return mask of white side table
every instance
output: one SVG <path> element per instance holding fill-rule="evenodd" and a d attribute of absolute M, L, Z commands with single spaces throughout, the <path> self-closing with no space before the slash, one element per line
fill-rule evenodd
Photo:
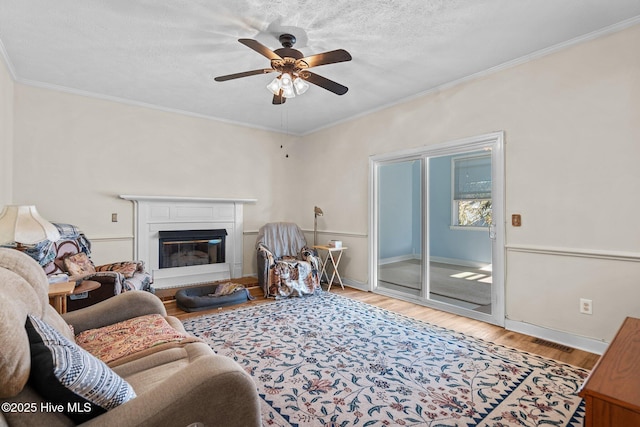
<path fill-rule="evenodd" d="M 321 256 L 322 266 L 322 271 L 320 277 L 326 276 L 328 280 L 328 287 L 327 291 L 329 291 L 332 285 L 335 277 L 343 290 L 344 288 L 343 283 L 340 275 L 338 271 L 338 267 L 344 250 L 348 250 L 348 247 L 333 247 L 325 245 L 316 245 L 312 248 L 319 250 L 327 252 L 323 261 Z M 332 268 L 332 272 L 331 279 L 328 279 L 327 266 L 329 262 Z"/>

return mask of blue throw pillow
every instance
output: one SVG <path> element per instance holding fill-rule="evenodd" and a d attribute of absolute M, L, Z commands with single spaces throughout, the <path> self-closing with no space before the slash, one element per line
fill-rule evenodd
<path fill-rule="evenodd" d="M 29 382 L 41 396 L 55 406 L 55 410 L 63 412 L 77 423 L 83 423 L 137 396 L 131 386 L 104 363 L 65 337 L 41 319 L 28 315 L 25 327 L 29 338 L 31 353 L 31 369 Z"/>

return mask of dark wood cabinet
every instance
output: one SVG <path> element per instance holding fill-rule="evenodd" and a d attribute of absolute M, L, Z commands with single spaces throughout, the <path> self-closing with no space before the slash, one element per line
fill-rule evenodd
<path fill-rule="evenodd" d="M 614 339 L 596 365 L 578 394 L 586 401 L 585 427 L 607 427 L 640 426 L 640 319 L 627 317 Z"/>

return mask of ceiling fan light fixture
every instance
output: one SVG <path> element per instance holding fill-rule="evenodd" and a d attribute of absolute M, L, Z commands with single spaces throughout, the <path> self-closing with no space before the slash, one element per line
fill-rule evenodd
<path fill-rule="evenodd" d="M 220 82 L 251 76 L 274 72 L 281 74 L 265 87 L 274 95 L 272 104 L 279 105 L 284 104 L 284 98 L 291 98 L 304 93 L 308 90 L 310 83 L 339 95 L 343 95 L 349 90 L 346 86 L 308 71 L 308 68 L 353 60 L 351 56 L 345 49 L 338 49 L 322 53 L 306 56 L 301 52 L 293 48 L 296 40 L 292 34 L 281 34 L 279 40 L 283 47 L 274 51 L 256 40 L 244 38 L 238 39 L 239 42 L 270 60 L 270 67 L 215 77 L 214 80 Z"/>
<path fill-rule="evenodd" d="M 266 86 L 268 90 L 272 92 L 274 95 L 278 95 L 280 91 L 281 87 L 281 84 L 279 78 L 275 78 Z"/>
<path fill-rule="evenodd" d="M 285 98 L 294 98 L 297 94 L 299 95 L 305 92 L 308 88 L 308 84 L 299 78 L 292 79 L 292 76 L 288 73 L 283 73 L 274 79 L 265 87 L 275 95 L 284 97 Z M 302 86 L 300 83 L 296 83 L 301 80 Z"/>
<path fill-rule="evenodd" d="M 286 98 L 293 98 L 295 97 L 295 93 L 294 89 L 292 85 L 286 86 L 286 88 L 283 84 L 282 91 L 282 96 Z"/>
<path fill-rule="evenodd" d="M 288 73 L 282 73 L 280 80 L 283 89 L 288 87 L 292 87 L 293 84 L 291 75 Z"/>
<path fill-rule="evenodd" d="M 300 77 L 294 78 L 293 85 L 297 94 L 297 95 L 301 95 L 306 92 L 309 88 L 310 85 Z"/>

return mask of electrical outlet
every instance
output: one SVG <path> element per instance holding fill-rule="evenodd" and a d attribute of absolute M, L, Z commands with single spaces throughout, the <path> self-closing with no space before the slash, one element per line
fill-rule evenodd
<path fill-rule="evenodd" d="M 589 314 L 589 315 L 593 314 L 593 309 L 592 305 L 593 303 L 591 299 L 580 298 L 580 313 L 585 314 Z"/>

